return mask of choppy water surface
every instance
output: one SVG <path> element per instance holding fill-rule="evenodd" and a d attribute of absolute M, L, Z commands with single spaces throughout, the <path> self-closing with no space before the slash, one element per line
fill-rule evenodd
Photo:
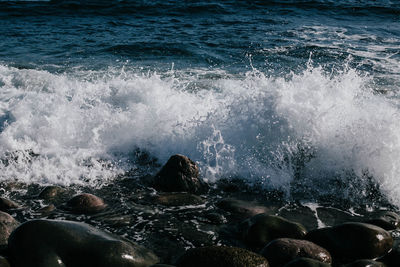
<path fill-rule="evenodd" d="M 205 179 L 212 182 L 225 178 L 241 178 L 267 190 L 280 190 L 289 198 L 313 201 L 328 195 L 357 202 L 375 198 L 370 196 L 384 194 L 393 205 L 400 205 L 400 92 L 400 10 L 397 1 L 320 1 L 307 1 L 156 1 L 0 1 L 0 156 L 0 180 L 5 181 L 15 180 L 30 183 L 92 186 L 111 181 L 128 171 L 134 177 L 155 173 L 158 168 L 139 159 L 143 152 L 163 165 L 171 154 L 185 154 L 197 162 Z"/>

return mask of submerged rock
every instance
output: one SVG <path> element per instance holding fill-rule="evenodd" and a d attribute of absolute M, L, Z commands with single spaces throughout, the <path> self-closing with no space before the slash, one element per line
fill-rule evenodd
<path fill-rule="evenodd" d="M 274 239 L 287 237 L 288 238 L 300 239 L 305 236 L 306 230 L 301 224 L 290 221 L 278 216 L 271 215 L 265 214 L 260 214 L 248 219 L 241 223 L 239 227 L 243 240 L 249 245 L 255 247 L 262 247 Z"/>
<path fill-rule="evenodd" d="M 68 209 L 72 212 L 77 213 L 81 213 L 86 214 L 99 212 L 106 208 L 107 206 L 102 199 L 94 195 L 86 193 L 84 193 L 75 196 L 67 202 L 67 209 Z"/>
<path fill-rule="evenodd" d="M 308 258 L 298 258 L 284 265 L 284 267 L 331 267 L 331 264 L 326 263 L 316 260 Z"/>
<path fill-rule="evenodd" d="M 379 211 L 381 212 L 377 212 L 370 216 L 372 218 L 365 222 L 369 223 L 380 227 L 386 230 L 392 230 L 397 229 L 400 225 L 400 215 L 390 211 Z"/>
<path fill-rule="evenodd" d="M 158 204 L 160 204 L 166 206 L 178 206 L 195 205 L 199 205 L 204 203 L 205 201 L 200 197 L 199 196 L 187 193 L 180 192 L 178 193 L 166 193 L 158 195 L 154 197 L 154 201 Z"/>
<path fill-rule="evenodd" d="M 47 186 L 39 193 L 38 197 L 39 199 L 50 200 L 58 197 L 61 193 L 65 192 L 65 189 L 62 188 L 58 186 Z"/>
<path fill-rule="evenodd" d="M 269 267 L 268 263 L 266 259 L 260 255 L 245 249 L 235 247 L 215 246 L 211 246 L 209 247 L 204 247 L 191 249 L 189 250 L 179 258 L 176 264 L 177 267 L 206 267 L 204 266 L 217 267 Z"/>
<path fill-rule="evenodd" d="M 327 250 L 309 241 L 303 240 L 294 239 L 286 238 L 280 238 L 272 241 L 265 246 L 260 253 L 262 255 L 267 259 L 271 266 L 281 266 L 297 258 L 305 257 L 306 258 L 310 258 L 326 263 L 331 263 L 332 261 L 330 254 Z"/>
<path fill-rule="evenodd" d="M 155 176 L 152 182 L 154 188 L 161 191 L 170 192 L 187 192 L 192 193 L 199 194 L 203 193 L 207 191 L 208 187 L 206 183 L 200 179 L 198 166 L 191 160 L 187 157 L 182 155 L 175 155 L 170 157 L 168 161 Z"/>
<path fill-rule="evenodd" d="M 311 241 L 327 249 L 334 258 L 342 262 L 350 262 L 359 259 L 373 259 L 385 255 L 392 247 L 393 243 L 393 239 L 389 233 L 383 229 L 374 225 L 362 223 L 345 223 L 336 226 L 318 229 L 311 231 L 306 235 L 306 239 Z"/>
<path fill-rule="evenodd" d="M 44 267 L 67 266 L 104 267 L 142 267 L 149 266 L 158 262 L 158 258 L 154 253 L 147 249 L 134 243 L 108 233 L 102 231 L 83 223 L 69 221 L 47 220 L 33 220 L 20 225 L 11 235 L 9 239 L 9 248 L 10 260 L 13 267 L 39 266 Z"/>
<path fill-rule="evenodd" d="M 271 211 L 268 207 L 261 206 L 256 203 L 247 201 L 244 201 L 232 198 L 228 198 L 220 200 L 217 204 L 216 204 L 219 208 L 232 213 L 241 217 L 250 217 L 254 216 L 258 214 L 270 212 Z"/>
<path fill-rule="evenodd" d="M 20 205 L 11 200 L 4 198 L 0 197 L 0 211 L 6 212 L 12 209 L 17 209 L 21 207 Z"/>
<path fill-rule="evenodd" d="M 386 265 L 380 262 L 375 261 L 371 260 L 367 260 L 363 259 L 365 260 L 358 260 L 349 264 L 344 265 L 343 267 L 385 267 Z"/>
<path fill-rule="evenodd" d="M 3 212 L 0 211 L 0 246 L 3 245 L 7 245 L 8 241 L 8 239 L 13 230 L 19 225 L 19 222 L 15 220 L 12 216 L 7 213 Z"/>

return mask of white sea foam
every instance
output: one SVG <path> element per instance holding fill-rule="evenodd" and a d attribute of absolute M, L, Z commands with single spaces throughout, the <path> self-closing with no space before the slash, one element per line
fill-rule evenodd
<path fill-rule="evenodd" d="M 84 184 L 111 179 L 119 173 L 132 168 L 134 164 L 127 160 L 131 152 L 138 148 L 146 151 L 163 163 L 174 153 L 186 154 L 200 164 L 203 177 L 212 181 L 221 177 L 238 176 L 261 184 L 267 187 L 278 188 L 290 193 L 292 182 L 299 179 L 320 191 L 329 190 L 329 181 L 352 174 L 362 180 L 367 173 L 379 183 L 380 187 L 396 204 L 400 203 L 400 119 L 398 100 L 374 93 L 369 84 L 371 79 L 351 69 L 332 75 L 324 72 L 322 68 L 310 67 L 303 73 L 289 75 L 285 77 L 268 77 L 255 70 L 246 74 L 233 76 L 220 70 L 213 71 L 195 70 L 159 74 L 128 71 L 123 69 L 94 72 L 84 71 L 67 74 L 54 74 L 38 70 L 23 70 L 0 65 L 0 155 L 8 160 L 0 164 L 0 180 L 13 179 L 29 182 L 69 184 L 74 183 Z M 363 187 L 358 188 L 360 196 L 366 194 Z M 32 158 L 32 152 L 39 155 Z"/>

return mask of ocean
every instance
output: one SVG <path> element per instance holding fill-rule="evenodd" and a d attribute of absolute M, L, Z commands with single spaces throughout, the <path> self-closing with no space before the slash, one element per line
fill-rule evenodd
<path fill-rule="evenodd" d="M 382 201 L 398 208 L 400 203 L 400 6 L 398 1 L 317 0 L 301 1 L 282 0 L 278 1 L 90 1 L 69 0 L 39 1 L 2 1 L 0 9 L 0 181 L 45 185 L 100 187 L 114 183 L 119 177 L 129 175 L 132 179 L 153 174 L 174 154 L 185 154 L 199 165 L 202 178 L 212 184 L 223 179 L 239 179 L 267 192 L 279 191 L 289 200 L 317 203 L 327 198 L 356 205 L 360 203 L 370 205 Z"/>

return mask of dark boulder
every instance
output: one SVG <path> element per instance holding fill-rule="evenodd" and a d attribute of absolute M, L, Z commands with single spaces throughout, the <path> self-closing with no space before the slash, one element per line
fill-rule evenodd
<path fill-rule="evenodd" d="M 170 157 L 168 161 L 155 176 L 152 182 L 153 187 L 159 191 L 170 192 L 187 192 L 191 193 L 200 194 L 206 192 L 208 188 L 207 184 L 199 177 L 199 170 L 197 165 L 192 160 L 185 156 L 181 155 L 175 155 Z"/>
<path fill-rule="evenodd" d="M 354 222 L 341 224 L 336 226 L 318 229 L 311 231 L 306 235 L 306 239 L 311 241 L 327 249 L 335 259 L 341 262 L 350 262 L 359 259 L 373 259 L 385 255 L 392 247 L 393 243 L 393 239 L 389 233 L 383 229 L 374 225 L 362 223 L 355 223 Z"/>
<path fill-rule="evenodd" d="M 3 245 L 7 245 L 8 239 L 13 230 L 19 225 L 19 222 L 15 220 L 12 216 L 7 213 L 3 212 L 0 211 L 0 246 Z"/>
<path fill-rule="evenodd" d="M 239 225 L 239 230 L 243 240 L 249 245 L 253 247 L 263 247 L 271 241 L 278 238 L 289 238 L 300 239 L 305 236 L 306 230 L 301 224 L 287 220 L 281 217 L 272 215 L 264 214 L 259 214 L 246 220 Z"/>
<path fill-rule="evenodd" d="M 105 209 L 107 206 L 102 199 L 94 195 L 86 193 L 84 193 L 75 196 L 67 202 L 66 208 L 72 212 L 74 213 L 78 213 L 87 214 L 99 212 Z"/>
<path fill-rule="evenodd" d="M 10 261 L 13 267 L 39 266 L 44 267 L 66 266 L 83 267 L 142 267 L 149 266 L 158 262 L 158 258 L 149 250 L 134 243 L 108 233 L 102 231 L 83 223 L 69 221 L 47 220 L 33 220 L 20 225 L 11 235 L 9 239 L 9 251 Z"/>
<path fill-rule="evenodd" d="M 245 267 L 269 267 L 268 263 L 266 259 L 260 255 L 245 249 L 235 247 L 215 246 L 209 247 L 203 247 L 191 249 L 187 251 L 180 257 L 175 265 L 178 267 Z"/>
<path fill-rule="evenodd" d="M 313 259 L 307 258 L 298 258 L 284 265 L 284 267 L 331 267 L 331 264 L 321 262 Z"/>
<path fill-rule="evenodd" d="M 287 263 L 297 258 L 305 257 L 306 258 L 310 258 L 326 263 L 331 263 L 332 261 L 330 254 L 327 250 L 309 241 L 296 239 L 284 238 L 280 238 L 272 241 L 265 246 L 260 253 L 262 255 L 267 259 L 271 266 L 282 266 Z"/>

